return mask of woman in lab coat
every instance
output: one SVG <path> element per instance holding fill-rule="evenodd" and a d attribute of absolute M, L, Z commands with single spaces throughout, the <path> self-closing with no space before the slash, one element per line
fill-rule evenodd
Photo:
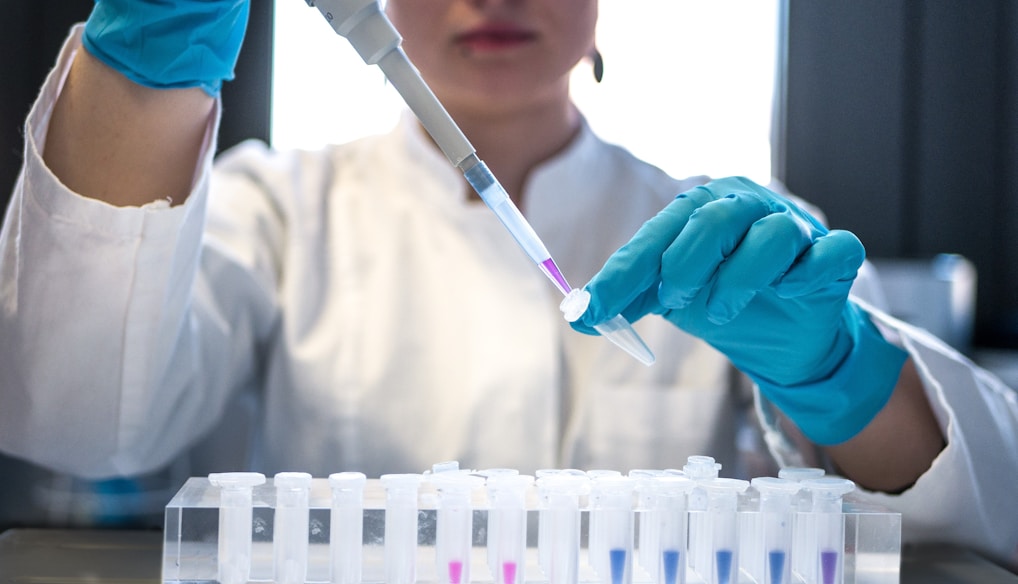
<path fill-rule="evenodd" d="M 218 87 L 230 76 L 245 23 L 246 1 L 182 2 L 167 9 L 142 1 L 129 18 L 118 0 L 99 1 L 87 26 L 74 28 L 27 121 L 25 163 L 0 237 L 0 450 L 85 478 L 135 474 L 162 467 L 190 449 L 213 449 L 218 469 L 301 470 L 320 476 L 343 469 L 369 473 L 418 471 L 437 461 L 455 459 L 470 467 L 664 468 L 681 466 L 688 454 L 713 454 L 731 474 L 750 474 L 735 440 L 755 424 L 744 415 L 756 403 L 766 449 L 778 465 L 829 462 L 878 501 L 903 512 L 905 538 L 958 540 L 1006 561 L 1014 560 L 1018 523 L 992 523 L 992 513 L 1010 503 L 1018 476 L 1018 408 L 1013 392 L 942 343 L 847 296 L 862 257 L 848 233 L 827 231 L 795 204 L 749 182 L 672 178 L 593 135 L 568 95 L 568 71 L 592 51 L 596 0 L 535 0 L 530 2 L 389 0 L 387 8 L 415 64 L 543 239 L 573 285 L 590 281 L 591 307 L 574 326 L 582 330 L 619 310 L 637 322 L 637 328 L 659 359 L 647 368 L 602 339 L 571 331 L 555 308 L 560 298 L 409 116 L 390 133 L 314 152 L 278 152 L 250 142 L 212 161 L 219 114 Z M 770 258 L 749 230 L 764 218 L 795 251 L 780 273 L 803 275 L 793 295 L 783 284 L 711 277 L 727 257 Z M 259 406 L 246 451 L 224 451 L 222 436 L 245 422 L 238 404 L 252 397 Z M 694 243 L 681 236 L 686 224 L 709 215 Z M 700 280 L 683 275 L 706 248 L 716 257 L 698 264 Z M 733 362 L 755 381 L 756 393 L 732 368 Z M 828 395 L 825 388 L 847 375 L 851 380 Z"/>

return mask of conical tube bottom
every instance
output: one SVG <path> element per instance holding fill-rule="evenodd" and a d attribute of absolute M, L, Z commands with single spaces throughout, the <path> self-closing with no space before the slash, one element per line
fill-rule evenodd
<path fill-rule="evenodd" d="M 611 319 L 594 327 L 600 334 L 608 339 L 617 346 L 645 365 L 650 366 L 656 361 L 655 356 L 639 335 L 635 331 L 630 323 L 621 315 L 617 315 Z"/>

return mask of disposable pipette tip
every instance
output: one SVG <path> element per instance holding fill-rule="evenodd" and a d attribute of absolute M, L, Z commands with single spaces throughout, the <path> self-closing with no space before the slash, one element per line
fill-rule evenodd
<path fill-rule="evenodd" d="M 633 328 L 631 324 L 621 315 L 617 315 L 607 321 L 594 326 L 596 331 L 645 365 L 650 366 L 655 362 L 655 357 L 652 352 Z M 590 294 L 586 290 L 578 289 L 572 289 L 559 306 L 567 321 L 574 322 L 585 312 L 590 300 Z"/>

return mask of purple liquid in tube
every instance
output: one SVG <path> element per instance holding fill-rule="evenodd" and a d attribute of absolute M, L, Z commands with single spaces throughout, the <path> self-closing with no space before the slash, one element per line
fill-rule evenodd
<path fill-rule="evenodd" d="M 680 553 L 678 550 L 665 550 L 662 552 L 663 572 L 663 584 L 675 584 L 678 580 L 678 572 Z"/>
<path fill-rule="evenodd" d="M 516 562 L 507 561 L 503 563 L 502 569 L 503 575 L 503 584 L 514 584 L 516 579 L 517 566 Z"/>
<path fill-rule="evenodd" d="M 567 294 L 570 292 L 571 288 L 552 258 L 547 259 L 540 264 L 544 272 L 551 277 L 563 294 Z"/>
<path fill-rule="evenodd" d="M 449 561 L 448 571 L 449 569 L 449 579 L 451 584 L 461 584 L 462 574 L 463 565 L 461 561 L 454 561 Z"/>
<path fill-rule="evenodd" d="M 825 550 L 820 553 L 821 572 L 823 584 L 835 584 L 838 569 L 839 555 L 838 551 L 829 550 Z"/>

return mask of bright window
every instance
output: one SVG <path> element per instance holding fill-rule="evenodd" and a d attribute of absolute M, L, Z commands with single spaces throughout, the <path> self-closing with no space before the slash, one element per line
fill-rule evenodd
<path fill-rule="evenodd" d="M 606 140 L 624 145 L 639 156 L 680 177 L 704 173 L 714 177 L 741 174 L 765 183 L 771 176 L 770 134 L 776 65 L 779 0 L 602 0 L 596 41 L 606 63 L 603 83 L 595 83 L 588 63 L 580 63 L 573 75 L 573 96 L 596 131 Z M 299 0 L 279 0 L 276 4 L 272 141 L 277 148 L 312 148 L 386 130 L 396 121 L 403 103 L 376 67 L 366 66 L 342 37 L 338 37 L 315 10 Z"/>

